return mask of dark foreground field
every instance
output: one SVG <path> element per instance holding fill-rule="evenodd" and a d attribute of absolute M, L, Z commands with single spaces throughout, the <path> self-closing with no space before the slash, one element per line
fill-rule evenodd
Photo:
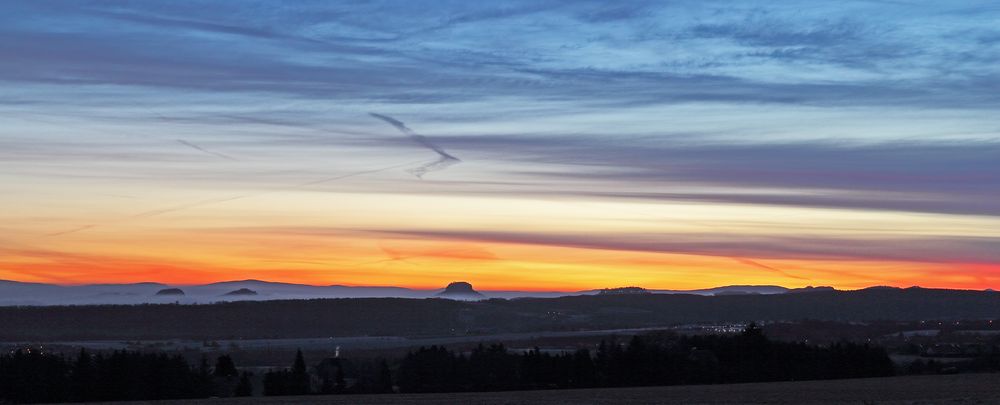
<path fill-rule="evenodd" d="M 243 403 L 284 404 L 396 404 L 400 405 L 423 404 L 475 404 L 479 405 L 556 404 L 654 404 L 667 403 L 690 404 L 721 404 L 744 403 L 769 404 L 825 404 L 840 403 L 863 404 L 985 404 L 1000 403 L 1000 374 L 966 374 L 960 375 L 918 376 L 863 379 L 793 382 L 690 386 L 504 392 L 480 393 L 376 395 L 281 397 L 148 402 L 159 405 L 178 404 L 239 404 Z"/>

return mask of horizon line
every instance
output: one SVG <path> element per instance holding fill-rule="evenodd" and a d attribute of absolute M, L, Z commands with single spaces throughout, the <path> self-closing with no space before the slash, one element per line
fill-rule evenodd
<path fill-rule="evenodd" d="M 0 282 L 9 282 L 25 284 L 37 284 L 62 287 L 80 287 L 106 285 L 111 286 L 124 286 L 144 284 L 157 284 L 166 287 L 199 287 L 227 283 L 253 282 L 323 288 L 335 287 L 356 288 L 392 288 L 416 291 L 430 291 L 443 290 L 447 286 L 435 287 L 412 287 L 393 285 L 322 284 L 312 284 L 254 279 L 233 279 L 200 283 L 169 283 L 157 281 L 143 281 L 127 283 L 103 282 L 77 283 L 53 283 L 34 281 L 25 281 L 9 279 L 0 279 Z M 790 290 L 813 288 L 831 288 L 836 291 L 857 291 L 875 288 L 890 288 L 905 289 L 912 288 L 946 290 L 963 291 L 996 291 L 991 288 L 976 289 L 972 288 L 960 288 L 930 287 L 918 285 L 912 285 L 904 287 L 889 285 L 873 285 L 857 288 L 841 288 L 825 285 L 810 285 L 802 287 L 792 287 L 775 284 L 725 284 L 699 288 L 680 289 L 658 288 L 651 288 L 634 285 L 625 285 L 613 287 L 602 287 L 574 290 L 535 289 L 528 288 L 522 289 L 476 289 L 476 291 L 499 292 L 568 293 L 575 293 L 613 289 L 635 287 L 650 291 L 674 291 L 678 292 L 707 290 L 731 287 L 775 287 Z M 456 280 L 448 283 L 463 281 L 464 280 Z"/>

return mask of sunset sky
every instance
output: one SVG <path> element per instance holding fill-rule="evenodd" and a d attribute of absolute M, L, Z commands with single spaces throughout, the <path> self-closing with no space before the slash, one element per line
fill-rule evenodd
<path fill-rule="evenodd" d="M 826 285 L 847 289 L 878 285 L 1000 289 L 1000 5 L 995 1 L 969 2 L 581 2 L 262 2 L 214 1 L 12 1 L 0 3 L 0 279 L 67 284 L 153 282 L 187 284 L 251 278 L 308 284 L 385 285 L 433 289 L 455 280 L 467 280 L 480 289 L 573 290 L 631 285 L 682 290 L 731 284 Z"/>

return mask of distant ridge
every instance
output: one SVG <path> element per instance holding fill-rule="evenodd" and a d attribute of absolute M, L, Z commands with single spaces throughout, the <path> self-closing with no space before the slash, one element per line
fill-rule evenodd
<path fill-rule="evenodd" d="M 172 285 L 156 282 L 142 282 L 122 284 L 102 283 L 79 285 L 65 285 L 9 280 L 0 280 L 0 306 L 28 306 L 162 303 L 164 297 L 155 295 L 160 289 L 183 288 L 184 295 L 172 295 L 171 300 L 181 304 L 208 304 L 220 301 L 235 300 L 272 300 L 295 299 L 350 298 L 448 298 L 462 300 L 480 300 L 494 298 L 512 299 L 525 298 L 553 298 L 570 296 L 612 294 L 617 288 L 598 289 L 579 291 L 533 291 L 475 290 L 466 282 L 442 289 L 415 289 L 393 286 L 348 286 L 339 284 L 317 285 L 265 281 L 257 279 L 243 279 L 192 285 Z M 620 293 L 645 291 L 653 295 L 675 295 L 679 294 L 709 296 L 750 295 L 774 295 L 838 291 L 828 286 L 811 286 L 800 288 L 790 288 L 774 285 L 729 285 L 711 288 L 686 290 L 650 289 L 635 286 Z M 884 286 L 873 286 L 859 291 L 902 290 L 923 289 L 919 287 L 903 288 Z M 224 295 L 240 289 L 254 290 L 258 295 Z"/>
<path fill-rule="evenodd" d="M 243 285 L 253 285 L 276 286 L 289 286 L 312 287 L 320 287 L 312 285 L 278 282 L 273 282 L 254 279 L 247 279 L 243 280 L 236 280 L 216 282 L 203 285 L 204 286 L 220 286 Z"/>
<path fill-rule="evenodd" d="M 654 294 L 690 294 L 711 296 L 716 295 L 762 294 L 760 295 L 781 294 L 789 292 L 790 288 L 772 285 L 731 285 L 725 286 L 703 289 L 683 290 L 666 290 L 662 289 L 650 290 L 645 290 Z M 588 290 L 579 292 L 582 294 L 599 294 L 606 289 L 600 290 Z M 642 287 L 632 287 L 636 289 Z"/>
<path fill-rule="evenodd" d="M 58 287 L 55 285 L 42 283 L 32 282 L 25 282 L 10 280 L 0 279 L 0 286 L 9 285 L 35 286 L 45 286 Z"/>
<path fill-rule="evenodd" d="M 139 282 L 137 283 L 120 283 L 122 284 L 114 283 L 86 284 L 82 287 L 126 287 L 130 286 L 139 287 L 167 287 L 167 285 L 161 283 L 153 282 Z"/>
<path fill-rule="evenodd" d="M 178 305 L 168 304 L 132 306 L 0 307 L 0 341 L 78 340 L 187 339 L 227 339 L 237 335 L 246 339 L 290 338 L 335 336 L 448 336 L 474 334 L 519 333 L 529 331 L 619 330 L 623 328 L 645 328 L 698 323 L 719 324 L 809 319 L 823 321 L 860 321 L 987 320 L 1000 319 L 1000 292 L 914 288 L 877 288 L 848 291 L 819 291 L 807 293 L 699 296 L 694 294 L 577 295 L 554 298 L 530 298 L 511 300 L 402 299 L 394 298 L 283 300 L 278 302 L 259 301 L 254 297 L 237 299 L 248 301 L 235 305 Z"/>
<path fill-rule="evenodd" d="M 827 286 L 808 286 L 803 288 L 789 289 L 786 293 L 800 293 L 809 292 L 830 291 L 837 291 L 833 287 Z"/>

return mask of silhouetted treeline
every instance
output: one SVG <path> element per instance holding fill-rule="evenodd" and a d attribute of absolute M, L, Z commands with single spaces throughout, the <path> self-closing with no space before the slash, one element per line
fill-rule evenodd
<path fill-rule="evenodd" d="M 301 350 L 298 350 L 291 370 L 281 370 L 268 372 L 264 377 L 264 395 L 272 396 L 281 395 L 303 395 L 311 393 L 311 378 L 308 372 Z"/>
<path fill-rule="evenodd" d="M 844 343 L 822 346 L 768 340 L 753 323 L 742 334 L 693 336 L 666 334 L 635 336 L 626 342 L 604 341 L 592 352 L 586 349 L 552 354 L 536 349 L 516 353 L 499 344 L 479 346 L 468 353 L 459 353 L 437 346 L 421 348 L 391 363 L 382 359 L 353 362 L 342 358 L 328 358 L 311 367 L 299 350 L 289 368 L 270 371 L 263 376 L 263 395 L 355 394 L 360 393 L 485 391 L 725 383 L 892 376 L 894 367 L 884 349 L 861 344 Z M 26 349 L 0 355 L 0 402 L 57 402 L 205 398 L 211 396 L 249 396 L 255 394 L 249 374 L 240 371 L 228 355 L 219 356 L 212 368 L 205 358 L 194 368 L 178 356 L 123 351 L 92 355 L 83 350 L 73 359 Z"/>
<path fill-rule="evenodd" d="M 618 294 L 540 299 L 489 300 L 478 302 L 464 302 L 441 299 L 362 298 L 219 303 L 208 305 L 180 305 L 168 304 L 125 306 L 0 307 L 0 341 L 47 341 L 93 339 L 136 340 L 185 338 L 199 340 L 314 337 L 319 336 L 397 336 L 470 334 L 645 327 L 701 322 L 741 322 L 747 320 L 789 320 L 808 319 L 850 321 L 960 319 L 1000 319 L 1000 292 L 920 289 L 875 288 L 857 291 L 818 291 L 788 294 L 704 296 L 681 294 Z"/>
<path fill-rule="evenodd" d="M 664 336 L 633 337 L 627 344 L 603 342 L 593 355 L 587 350 L 554 355 L 534 350 L 521 354 L 511 353 L 503 345 L 480 346 L 467 355 L 458 354 L 441 347 L 422 348 L 407 355 L 399 365 L 398 386 L 402 392 L 445 392 L 515 390 L 723 383 L 849 378 L 888 376 L 893 374 L 893 364 L 884 350 L 870 346 L 847 343 L 821 347 L 803 344 L 770 341 L 754 327 L 741 334 L 734 336 Z"/>
<path fill-rule="evenodd" d="M 273 370 L 264 375 L 264 396 L 283 395 L 330 394 L 370 394 L 394 392 L 392 372 L 387 361 L 382 359 L 354 362 L 339 358 L 325 358 L 312 368 L 307 369 L 302 353 L 298 350 L 292 368 Z"/>
<path fill-rule="evenodd" d="M 194 369 L 180 356 L 122 351 L 92 355 L 82 350 L 75 359 L 43 353 L 37 350 L 20 350 L 0 355 L 0 402 L 26 403 L 31 402 L 68 402 L 202 398 L 211 396 L 213 387 L 207 364 Z"/>

